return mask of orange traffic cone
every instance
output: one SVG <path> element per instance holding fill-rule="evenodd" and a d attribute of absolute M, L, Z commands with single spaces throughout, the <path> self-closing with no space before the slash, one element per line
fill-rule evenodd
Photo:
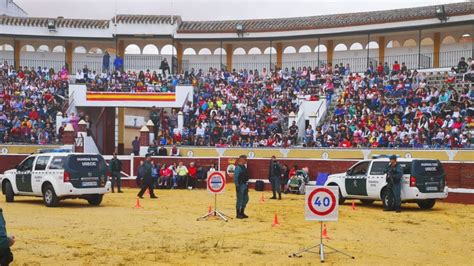
<path fill-rule="evenodd" d="M 150 192 L 148 188 L 147 187 L 146 194 L 149 195 L 150 195 Z"/>
<path fill-rule="evenodd" d="M 143 208 L 142 207 L 140 204 L 140 200 L 139 197 L 137 197 L 136 202 L 136 204 L 134 208 L 139 209 Z"/>
<path fill-rule="evenodd" d="M 262 193 L 260 200 L 261 203 L 265 202 L 265 200 L 264 193 Z"/>
<path fill-rule="evenodd" d="M 276 212 L 274 216 L 274 220 L 272 226 L 272 227 L 279 226 L 280 226 L 280 222 L 279 224 L 277 213 Z"/>
<path fill-rule="evenodd" d="M 328 235 L 327 231 L 326 224 L 324 224 L 322 233 L 322 237 L 325 239 L 330 239 L 330 237 Z"/>
<path fill-rule="evenodd" d="M 211 204 L 210 206 L 209 204 L 208 210 L 208 214 L 212 212 Z"/>
<path fill-rule="evenodd" d="M 352 200 L 352 210 L 356 210 L 355 202 L 356 201 Z"/>

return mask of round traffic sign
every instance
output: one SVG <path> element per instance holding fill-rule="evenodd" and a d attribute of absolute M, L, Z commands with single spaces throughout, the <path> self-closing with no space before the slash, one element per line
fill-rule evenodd
<path fill-rule="evenodd" d="M 207 183 L 208 190 L 212 193 L 221 193 L 224 189 L 226 184 L 225 177 L 221 172 L 213 172 L 208 176 Z"/>
<path fill-rule="evenodd" d="M 315 188 L 308 196 L 307 204 L 310 211 L 316 215 L 321 216 L 325 216 L 331 213 L 335 209 L 336 205 L 336 198 L 333 192 L 326 188 Z"/>

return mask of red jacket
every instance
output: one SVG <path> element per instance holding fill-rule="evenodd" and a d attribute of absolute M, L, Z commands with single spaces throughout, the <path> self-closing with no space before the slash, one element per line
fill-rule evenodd
<path fill-rule="evenodd" d="M 193 166 L 194 167 L 188 167 L 188 175 L 192 178 L 196 178 L 197 176 L 197 167 Z"/>

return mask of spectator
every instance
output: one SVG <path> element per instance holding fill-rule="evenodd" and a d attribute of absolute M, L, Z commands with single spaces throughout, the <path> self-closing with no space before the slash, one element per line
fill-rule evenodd
<path fill-rule="evenodd" d="M 166 77 L 166 73 L 167 71 L 169 75 L 170 73 L 170 68 L 166 58 L 164 58 L 161 62 L 159 69 L 162 70 L 163 76 Z"/>
<path fill-rule="evenodd" d="M 140 142 L 138 136 L 136 136 L 134 140 L 132 142 L 132 149 L 135 156 L 138 156 L 140 151 Z"/>
<path fill-rule="evenodd" d="M 162 188 L 170 188 L 172 185 L 172 174 L 173 176 L 171 169 L 166 165 L 168 164 L 164 163 L 163 164 L 160 170 L 160 174 L 159 187 Z"/>
<path fill-rule="evenodd" d="M 188 168 L 184 165 L 182 161 L 180 161 L 177 168 L 176 167 L 177 177 L 177 187 L 180 188 L 184 188 L 186 184 L 188 173 Z"/>
<path fill-rule="evenodd" d="M 180 152 L 176 145 L 173 145 L 170 152 L 170 156 L 180 156 Z"/>
<path fill-rule="evenodd" d="M 168 155 L 166 147 L 163 145 L 161 145 L 158 151 L 158 154 L 156 155 L 161 156 L 166 156 Z"/>
<path fill-rule="evenodd" d="M 105 51 L 104 55 L 102 59 L 102 71 L 105 72 L 109 72 L 110 68 L 110 53 L 109 55 L 108 51 Z"/>
<path fill-rule="evenodd" d="M 192 189 L 194 188 L 196 184 L 198 168 L 196 167 L 194 162 L 191 162 L 189 167 L 188 169 L 188 173 L 187 178 L 186 185 L 188 189 Z"/>
<path fill-rule="evenodd" d="M 466 73 L 470 66 L 466 63 L 465 58 L 466 57 L 461 57 L 460 60 L 457 65 L 457 72 L 462 74 Z"/>

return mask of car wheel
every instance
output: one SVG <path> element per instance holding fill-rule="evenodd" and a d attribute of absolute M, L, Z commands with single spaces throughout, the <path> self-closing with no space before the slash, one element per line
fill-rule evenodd
<path fill-rule="evenodd" d="M 59 199 L 56 194 L 52 185 L 48 184 L 49 185 L 46 185 L 43 191 L 43 198 L 44 202 L 47 207 L 57 207 L 59 204 Z"/>
<path fill-rule="evenodd" d="M 6 202 L 13 202 L 14 200 L 14 194 L 12 186 L 10 182 L 8 181 L 6 181 L 5 188 L 5 194 Z"/>
<path fill-rule="evenodd" d="M 343 197 L 340 189 L 338 185 L 334 183 L 330 183 L 330 184 L 327 185 L 330 186 L 334 186 L 338 187 L 338 204 L 340 205 L 344 204 L 344 203 L 346 199 L 346 198 Z"/>
<path fill-rule="evenodd" d="M 420 208 L 423 209 L 429 209 L 433 208 L 434 204 L 435 206 L 436 200 L 434 199 L 428 199 L 426 200 L 418 201 L 417 203 Z"/>
<path fill-rule="evenodd" d="M 103 198 L 103 194 L 95 194 L 97 195 L 92 195 L 87 198 L 88 203 L 91 205 L 97 206 L 101 204 Z"/>
<path fill-rule="evenodd" d="M 375 200 L 366 199 L 362 199 L 359 201 L 363 204 L 362 205 L 368 206 L 374 203 Z"/>
<path fill-rule="evenodd" d="M 394 199 L 393 195 L 390 190 L 390 189 L 387 188 L 383 190 L 382 195 L 382 200 L 384 209 L 394 210 Z"/>

